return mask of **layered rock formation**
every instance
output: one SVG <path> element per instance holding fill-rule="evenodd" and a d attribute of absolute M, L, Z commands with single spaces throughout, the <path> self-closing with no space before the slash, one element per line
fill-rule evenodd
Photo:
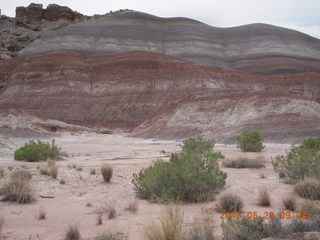
<path fill-rule="evenodd" d="M 41 117 L 61 120 L 65 122 L 114 131 L 124 131 L 140 137 L 182 138 L 201 134 L 215 139 L 220 142 L 233 142 L 235 135 L 245 128 L 253 128 L 262 130 L 267 140 L 279 142 L 294 142 L 311 135 L 320 135 L 320 73 L 312 73 L 281 76 L 264 76 L 237 71 L 207 67 L 155 53 L 137 51 L 118 54 L 102 54 L 74 51 L 59 51 L 37 57 L 25 58 L 17 58 L 6 62 L 8 71 L 1 70 L 3 87 L 0 91 L 0 113 L 13 109 Z"/>
<path fill-rule="evenodd" d="M 143 13 L 131 11 L 125 11 L 117 14 L 110 14 L 98 19 L 93 19 L 76 24 L 54 31 L 47 32 L 20 52 L 20 56 L 33 56 L 57 50 L 67 49 L 97 52 L 115 53 L 133 50 L 139 50 L 157 52 L 203 65 L 236 69 L 265 74 L 282 74 L 312 71 L 320 73 L 320 40 L 296 31 L 264 24 L 254 24 L 240 27 L 228 28 L 215 28 L 193 20 L 184 18 L 161 18 Z"/>

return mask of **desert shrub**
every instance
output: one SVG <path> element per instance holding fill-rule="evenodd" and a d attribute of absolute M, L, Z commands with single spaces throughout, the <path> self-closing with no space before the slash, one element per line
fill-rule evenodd
<path fill-rule="evenodd" d="M 306 177 L 320 177 L 320 138 L 308 138 L 303 140 L 302 144 L 298 146 L 292 146 L 289 152 L 285 155 L 281 155 L 277 156 L 275 161 L 273 162 L 273 166 L 276 170 L 280 170 L 285 171 L 285 176 L 292 180 L 293 182 L 297 181 Z"/>
<path fill-rule="evenodd" d="M 291 196 L 285 196 L 287 197 L 283 198 L 282 202 L 284 207 L 286 207 L 284 208 L 291 211 L 295 211 L 297 207 L 297 200 L 295 196 L 293 195 L 289 195 Z"/>
<path fill-rule="evenodd" d="M 64 240 L 80 240 L 81 238 L 80 232 L 78 227 L 74 225 L 70 225 L 67 229 L 65 235 Z"/>
<path fill-rule="evenodd" d="M 58 168 L 60 168 L 56 165 L 54 164 L 49 166 L 51 177 L 52 175 L 52 178 L 56 179 L 58 174 Z"/>
<path fill-rule="evenodd" d="M 113 169 L 111 165 L 107 163 L 105 163 L 101 165 L 101 173 L 105 182 L 110 182 L 111 179 L 113 175 Z"/>
<path fill-rule="evenodd" d="M 95 236 L 92 240 L 125 240 L 126 238 L 122 233 L 114 232 L 106 230 L 102 232 Z"/>
<path fill-rule="evenodd" d="M 1 217 L 0 220 L 0 240 L 4 240 L 3 233 L 2 235 L 3 224 L 4 226 L 4 221 Z"/>
<path fill-rule="evenodd" d="M 182 151 L 193 151 L 191 152 L 198 151 L 207 152 L 211 152 L 214 146 L 214 142 L 209 140 L 206 140 L 201 137 L 196 137 L 198 138 L 189 138 L 183 141 Z"/>
<path fill-rule="evenodd" d="M 39 170 L 41 175 L 48 175 L 55 179 L 56 179 L 58 174 L 58 170 L 59 166 L 58 167 L 54 161 L 48 161 L 48 165 L 47 166 L 43 165 L 41 165 L 39 166 Z"/>
<path fill-rule="evenodd" d="M 182 215 L 180 212 L 180 208 L 176 206 L 167 206 L 165 210 L 162 212 L 160 222 L 151 221 L 148 225 L 144 226 L 144 230 L 145 236 L 147 240 L 178 240 L 181 234 L 182 230 L 182 221 L 183 223 Z"/>
<path fill-rule="evenodd" d="M 302 180 L 301 180 L 295 185 L 294 190 L 300 197 L 307 199 L 316 200 L 320 200 L 320 181 L 314 178 L 306 178 Z"/>
<path fill-rule="evenodd" d="M 215 194 L 225 185 L 226 174 L 220 170 L 217 159 L 224 157 L 221 153 L 204 152 L 202 148 L 192 147 L 196 150 L 191 150 L 182 146 L 184 150 L 179 153 L 172 154 L 169 162 L 167 162 L 160 160 L 155 161 L 152 166 L 141 170 L 138 174 L 133 174 L 133 179 L 132 181 L 140 197 L 150 199 L 156 198 L 161 200 L 165 200 L 169 199 L 173 200 L 190 201 L 192 202 L 201 201 L 212 199 Z"/>
<path fill-rule="evenodd" d="M 34 200 L 33 193 L 30 182 L 31 177 L 31 173 L 26 170 L 16 170 L 11 176 L 11 180 L 3 186 L 0 190 L 0 195 L 4 196 L 2 200 L 5 201 L 10 201 L 20 203 L 28 203 Z"/>
<path fill-rule="evenodd" d="M 14 159 L 17 160 L 33 162 L 46 160 L 50 158 L 51 159 L 55 159 L 59 160 L 66 156 L 67 156 L 67 154 L 63 152 L 61 152 L 61 148 L 57 147 L 57 145 L 55 145 L 55 140 L 52 140 L 51 144 L 38 140 L 37 142 L 31 140 L 28 142 L 22 147 L 16 150 L 14 154 Z"/>
<path fill-rule="evenodd" d="M 271 202 L 271 200 L 269 194 L 267 190 L 267 188 L 263 187 L 264 188 L 260 188 L 259 193 L 259 195 L 258 200 L 260 205 L 263 206 L 270 206 Z"/>
<path fill-rule="evenodd" d="M 239 195 L 232 193 L 228 192 L 226 193 L 222 194 L 219 199 L 217 205 L 216 210 L 220 212 L 241 212 L 244 205 L 243 201 Z"/>
<path fill-rule="evenodd" d="M 242 157 L 241 158 L 233 160 L 225 160 L 223 161 L 223 165 L 224 167 L 233 168 L 264 168 L 265 166 L 265 164 L 263 160 L 261 159 L 253 159 Z"/>
<path fill-rule="evenodd" d="M 236 137 L 237 143 L 237 148 L 241 149 L 244 152 L 258 152 L 262 150 L 265 146 L 263 144 L 263 139 L 260 132 L 256 130 L 248 131 L 250 130 L 244 130 L 241 135 Z"/>

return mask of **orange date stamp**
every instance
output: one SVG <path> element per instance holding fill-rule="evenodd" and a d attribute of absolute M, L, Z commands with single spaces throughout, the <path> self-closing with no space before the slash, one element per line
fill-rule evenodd
<path fill-rule="evenodd" d="M 277 218 L 284 219 L 307 219 L 308 217 L 306 212 L 296 212 L 284 211 L 276 213 L 271 211 L 260 212 L 262 213 L 250 211 L 246 213 L 238 212 L 220 212 L 220 219 L 226 220 L 231 219 L 239 219 L 245 218 L 252 219 L 256 219 L 260 217 L 264 219 L 273 219 L 279 217 Z"/>

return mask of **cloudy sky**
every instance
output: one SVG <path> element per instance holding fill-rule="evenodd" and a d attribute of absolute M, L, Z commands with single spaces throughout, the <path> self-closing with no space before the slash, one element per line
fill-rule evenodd
<path fill-rule="evenodd" d="M 320 38 L 320 0 L 160 0 L 156 1 L 146 0 L 34 0 L 35 3 L 41 3 L 45 7 L 51 3 L 67 6 L 79 12 L 87 15 L 102 14 L 120 9 L 131 9 L 145 12 L 162 17 L 174 17 L 179 16 L 192 18 L 216 27 L 230 27 L 253 23 L 266 23 L 294 29 L 306 33 L 315 37 Z M 3 14 L 14 17 L 16 6 L 28 6 L 33 1 L 27 0 L 0 0 L 0 7 Z"/>

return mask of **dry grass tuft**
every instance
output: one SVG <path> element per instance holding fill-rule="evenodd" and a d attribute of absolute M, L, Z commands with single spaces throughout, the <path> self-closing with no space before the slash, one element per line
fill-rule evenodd
<path fill-rule="evenodd" d="M 47 166 L 41 165 L 39 167 L 39 171 L 41 175 L 50 175 L 50 171 Z"/>
<path fill-rule="evenodd" d="M 196 218 L 192 224 L 192 226 L 188 231 L 183 234 L 182 238 L 179 238 L 179 240 L 212 240 L 216 239 L 213 232 L 214 226 L 211 216 L 205 216 L 199 219 Z"/>
<path fill-rule="evenodd" d="M 66 231 L 64 240 L 80 240 L 81 238 L 80 232 L 78 227 L 74 225 L 70 225 Z"/>
<path fill-rule="evenodd" d="M 39 212 L 38 213 L 38 219 L 43 220 L 45 220 L 46 216 L 46 212 L 44 208 L 40 208 Z"/>
<path fill-rule="evenodd" d="M 123 233 L 110 231 L 109 230 L 105 230 L 94 237 L 93 240 L 125 240 L 127 239 L 124 235 Z"/>
<path fill-rule="evenodd" d="M 316 207 L 313 201 L 309 200 L 305 200 L 302 204 L 299 210 L 300 213 L 302 214 L 306 213 L 308 218 L 310 218 L 316 215 L 320 215 L 320 209 Z"/>
<path fill-rule="evenodd" d="M 285 208 L 286 209 L 291 211 L 295 211 L 297 207 L 297 200 L 295 196 L 294 195 L 290 195 L 290 196 L 285 197 L 282 201 Z"/>
<path fill-rule="evenodd" d="M 216 210 L 220 212 L 241 212 L 244 205 L 243 201 L 240 196 L 239 196 L 236 194 L 228 192 L 224 193 L 223 193 L 219 199 L 216 208 Z"/>
<path fill-rule="evenodd" d="M 263 159 L 261 158 L 256 159 L 252 159 L 244 157 L 240 157 L 240 158 L 233 160 L 227 160 L 223 161 L 223 167 L 232 168 L 254 168 L 256 169 L 265 167 L 265 163 Z"/>
<path fill-rule="evenodd" d="M 111 179 L 113 175 L 113 169 L 111 165 L 107 163 L 103 163 L 105 164 L 102 164 L 101 169 L 101 173 L 103 177 L 105 182 L 110 182 Z"/>
<path fill-rule="evenodd" d="M 3 227 L 4 223 L 4 219 L 1 218 L 0 221 L 0 240 L 4 240 L 4 238 L 2 232 Z"/>
<path fill-rule="evenodd" d="M 99 214 L 106 214 L 108 218 L 108 219 L 112 219 L 116 217 L 117 216 L 117 212 L 115 206 L 115 201 L 108 201 L 107 203 L 102 205 L 99 207 L 95 208 L 94 213 Z"/>
<path fill-rule="evenodd" d="M 271 200 L 268 192 L 266 187 L 262 187 L 264 188 L 260 188 L 259 192 L 259 196 L 258 200 L 260 205 L 263 206 L 270 206 L 271 204 Z"/>
<path fill-rule="evenodd" d="M 30 182 L 31 178 L 31 174 L 29 171 L 25 170 L 16 170 L 11 176 L 11 180 L 0 189 L 0 195 L 4 195 L 3 201 L 10 201 L 20 203 L 28 203 L 34 200 L 33 193 Z"/>
<path fill-rule="evenodd" d="M 144 227 L 144 231 L 146 239 L 151 240 L 177 240 L 180 238 L 182 230 L 182 224 L 183 220 L 182 216 L 180 212 L 180 208 L 176 206 L 167 206 L 165 210 L 162 213 L 161 217 L 160 222 L 151 221 L 148 225 Z"/>
<path fill-rule="evenodd" d="M 299 196 L 306 199 L 315 200 L 320 200 L 320 182 L 318 179 L 312 178 L 306 178 L 302 180 L 301 180 L 295 185 L 294 190 Z"/>
<path fill-rule="evenodd" d="M 93 175 L 97 174 L 96 173 L 96 169 L 95 168 L 91 168 L 90 170 L 90 174 Z"/>
<path fill-rule="evenodd" d="M 126 211 L 133 213 L 133 214 L 137 212 L 138 208 L 138 202 L 136 198 L 134 201 L 129 203 L 129 205 L 125 208 L 125 212 Z"/>
<path fill-rule="evenodd" d="M 58 168 L 60 167 L 54 164 L 52 164 L 48 166 L 50 171 L 50 176 L 51 174 L 52 178 L 56 179 L 58 174 Z"/>
<path fill-rule="evenodd" d="M 79 166 L 75 169 L 78 171 L 83 171 L 83 168 L 80 166 Z"/>
<path fill-rule="evenodd" d="M 0 178 L 1 180 L 4 176 L 4 168 L 0 168 Z"/>
<path fill-rule="evenodd" d="M 101 214 L 100 213 L 97 217 L 97 221 L 96 225 L 102 225 L 103 223 L 103 215 Z"/>

